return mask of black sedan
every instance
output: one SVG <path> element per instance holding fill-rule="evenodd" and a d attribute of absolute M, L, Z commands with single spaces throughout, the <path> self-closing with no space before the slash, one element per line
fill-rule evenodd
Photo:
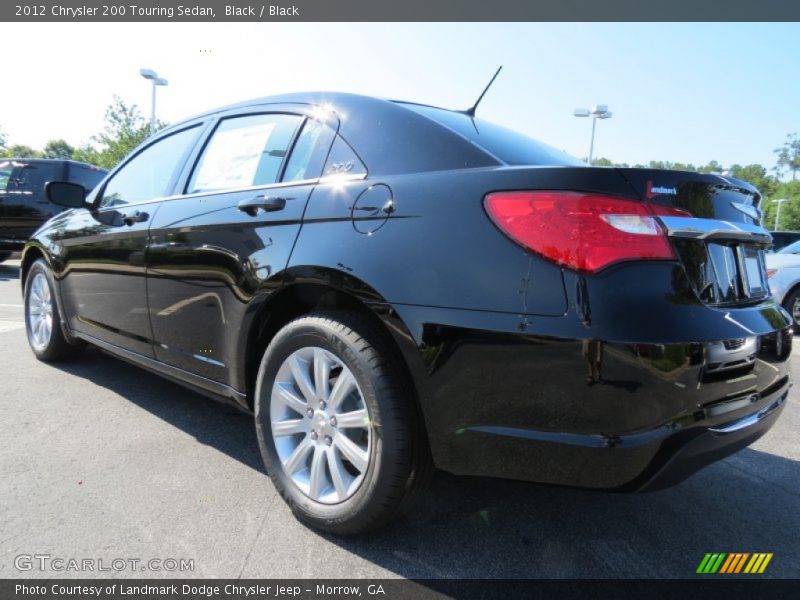
<path fill-rule="evenodd" d="M 73 208 L 48 221 L 24 247 L 22 274 L 28 337 L 35 356 L 46 361 L 74 358 L 86 342 L 253 414 L 267 473 L 298 516 L 314 526 L 341 534 L 376 528 L 401 512 L 435 466 L 454 473 L 497 476 L 593 488 L 645 491 L 676 483 L 703 466 L 745 446 L 770 429 L 783 407 L 790 384 L 791 320 L 769 295 L 762 253 L 772 240 L 759 223 L 759 192 L 742 181 L 719 176 L 657 170 L 593 168 L 534 140 L 462 112 L 346 94 L 312 93 L 266 98 L 212 111 L 160 131 L 125 159 L 87 198 L 79 185 L 52 181 L 47 187 L 50 200 Z"/>

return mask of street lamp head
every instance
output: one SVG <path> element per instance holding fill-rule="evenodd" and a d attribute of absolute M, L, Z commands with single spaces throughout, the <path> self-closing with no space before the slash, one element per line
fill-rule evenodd
<path fill-rule="evenodd" d="M 154 70 L 150 69 L 149 69 L 144 68 L 140 69 L 140 75 L 146 79 L 151 80 L 155 80 L 158 78 L 157 74 Z"/>
<path fill-rule="evenodd" d="M 608 112 L 608 106 L 606 105 L 599 105 L 599 104 L 593 106 L 591 112 L 596 115 L 600 116 L 601 115 Z"/>
<path fill-rule="evenodd" d="M 167 86 L 169 81 L 163 78 L 157 78 L 153 80 L 154 85 L 159 86 Z"/>
<path fill-rule="evenodd" d="M 574 116 L 579 117 L 589 117 L 590 113 L 589 109 L 576 108 L 575 110 L 574 108 Z"/>
<path fill-rule="evenodd" d="M 606 112 L 598 114 L 597 117 L 601 119 L 607 119 L 611 118 L 613 113 L 610 111 L 606 111 Z"/>

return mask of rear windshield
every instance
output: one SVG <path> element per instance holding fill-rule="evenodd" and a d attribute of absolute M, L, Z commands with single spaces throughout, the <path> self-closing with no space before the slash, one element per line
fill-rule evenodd
<path fill-rule="evenodd" d="M 583 162 L 557 149 L 511 130 L 477 118 L 472 118 L 461 113 L 428 106 L 402 103 L 402 105 L 443 125 L 459 134 L 504 162 L 511 165 L 587 166 Z"/>

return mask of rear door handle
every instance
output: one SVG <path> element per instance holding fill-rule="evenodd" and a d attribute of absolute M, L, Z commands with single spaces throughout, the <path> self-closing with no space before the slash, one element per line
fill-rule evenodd
<path fill-rule="evenodd" d="M 237 208 L 251 216 L 255 216 L 259 209 L 269 212 L 279 211 L 285 208 L 287 199 L 286 197 L 259 195 L 252 198 L 243 200 L 238 203 Z"/>
<path fill-rule="evenodd" d="M 128 213 L 121 213 L 120 217 L 123 222 L 127 225 L 133 225 L 134 223 L 145 222 L 149 217 L 147 213 L 136 210 Z"/>

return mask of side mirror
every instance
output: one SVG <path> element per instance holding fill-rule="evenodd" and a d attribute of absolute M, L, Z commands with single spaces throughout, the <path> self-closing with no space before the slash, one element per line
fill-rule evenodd
<path fill-rule="evenodd" d="M 59 181 L 51 181 L 46 184 L 45 191 L 45 195 L 47 200 L 54 204 L 70 208 L 81 208 L 85 206 L 86 191 L 83 186 L 75 183 Z"/>

